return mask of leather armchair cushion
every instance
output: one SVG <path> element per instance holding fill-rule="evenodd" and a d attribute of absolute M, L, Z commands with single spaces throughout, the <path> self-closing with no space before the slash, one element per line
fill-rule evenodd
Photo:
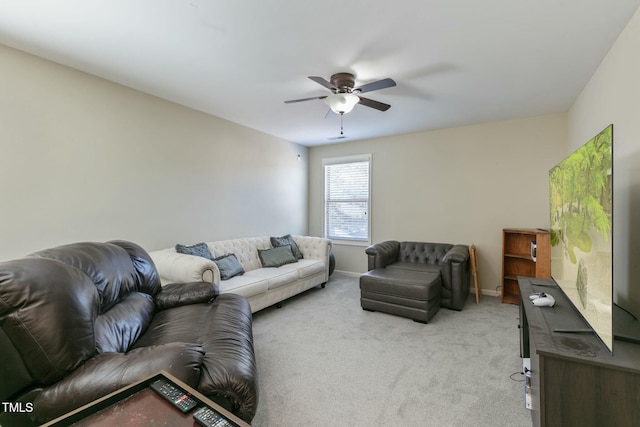
<path fill-rule="evenodd" d="M 16 390 L 25 390 L 32 382 L 32 378 L 26 367 L 21 354 L 16 349 L 7 335 L 0 327 L 0 341 L 1 361 L 2 365 L 10 367 L 11 376 L 0 371 L 0 401 L 8 401 Z M 1 417 L 0 419 L 0 425 L 2 425 Z"/>
<path fill-rule="evenodd" d="M 99 307 L 99 297 L 96 288 L 88 276 L 79 270 L 55 260 L 40 258 L 24 258 L 0 263 L 0 321 L 3 330 L 12 346 L 22 357 L 20 361 L 24 366 L 13 366 L 9 371 L 1 370 L 12 375 L 27 372 L 29 376 L 15 380 L 19 384 L 29 384 L 33 383 L 50 384 L 63 378 L 95 353 L 94 332 L 94 323 Z M 13 351 L 3 348 L 2 352 Z"/>
<path fill-rule="evenodd" d="M 155 303 L 158 310 L 163 310 L 174 307 L 193 304 L 209 302 L 216 298 L 219 294 L 219 289 L 217 285 L 206 282 L 191 282 L 189 283 L 176 283 L 167 285 L 163 287 L 160 293 L 156 295 Z"/>
<path fill-rule="evenodd" d="M 119 301 L 121 296 L 136 290 L 137 275 L 128 253 L 118 246 L 104 243 L 84 242 L 85 243 L 70 244 L 40 251 L 29 256 L 36 257 L 54 259 L 73 267 L 87 275 L 97 288 L 100 298 L 100 313 L 104 313 Z"/>
<path fill-rule="evenodd" d="M 118 240 L 106 242 L 118 246 L 127 252 L 138 276 L 137 290 L 153 296 L 159 292 L 161 287 L 160 279 L 155 265 L 148 253 L 141 247 L 133 242 Z"/>
<path fill-rule="evenodd" d="M 59 382 L 44 388 L 34 401 L 34 412 L 38 417 L 35 421 L 42 422 L 52 419 L 134 382 L 141 380 L 158 372 L 164 370 L 175 376 L 191 386 L 196 386 L 199 380 L 204 353 L 202 347 L 196 344 L 177 342 L 164 345 L 153 346 L 137 349 L 125 354 L 119 353 L 103 353 L 92 358 Z"/>
<path fill-rule="evenodd" d="M 202 345 L 205 355 L 202 375 L 197 389 L 202 393 L 246 420 L 251 420 L 255 414 L 258 394 L 257 385 L 257 368 L 253 349 L 252 322 L 251 309 L 247 300 L 239 295 L 231 293 L 224 293 L 219 295 L 213 304 L 197 304 L 176 307 L 158 312 L 152 321 L 148 329 L 135 344 L 135 348 L 178 341 L 187 341 Z M 203 328 L 199 325 L 215 325 L 215 327 Z"/>
<path fill-rule="evenodd" d="M 104 314 L 97 316 L 95 323 L 95 344 L 97 353 L 108 352 L 119 352 L 123 353 L 129 350 L 130 346 L 136 341 L 149 324 L 154 314 L 154 302 L 151 296 L 143 293 L 135 292 L 129 294 Z"/>

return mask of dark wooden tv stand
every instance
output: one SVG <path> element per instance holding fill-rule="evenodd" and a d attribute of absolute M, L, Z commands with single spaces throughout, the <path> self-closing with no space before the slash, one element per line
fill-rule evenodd
<path fill-rule="evenodd" d="M 532 421 L 534 426 L 637 426 L 640 419 L 640 344 L 614 339 L 613 355 L 592 332 L 569 300 L 551 279 L 518 277 L 520 296 L 520 350 L 522 358 L 530 358 L 531 368 Z M 529 295 L 535 292 L 547 292 L 557 300 L 555 307 L 536 307 L 529 300 Z"/>

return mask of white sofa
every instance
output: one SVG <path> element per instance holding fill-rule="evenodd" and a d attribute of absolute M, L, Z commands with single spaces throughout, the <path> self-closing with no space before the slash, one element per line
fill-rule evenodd
<path fill-rule="evenodd" d="M 149 252 L 155 264 L 161 280 L 162 285 L 177 282 L 205 281 L 218 285 L 221 293 L 235 293 L 244 296 L 250 303 L 253 313 L 318 285 L 323 285 L 329 280 L 329 256 L 332 245 L 329 239 L 307 236 L 292 236 L 304 257 L 297 262 L 283 265 L 277 268 L 263 268 L 257 250 L 272 248 L 270 238 L 265 236 L 210 242 L 205 242 L 214 258 L 233 253 L 242 265 L 245 273 L 227 280 L 221 280 L 217 264 L 206 258 L 176 252 L 175 247 Z"/>

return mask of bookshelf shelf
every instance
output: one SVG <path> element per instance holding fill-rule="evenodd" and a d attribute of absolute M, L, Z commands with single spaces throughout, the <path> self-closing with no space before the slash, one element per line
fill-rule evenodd
<path fill-rule="evenodd" d="M 519 304 L 518 276 L 542 278 L 550 278 L 550 238 L 548 230 L 538 229 L 516 228 L 504 228 L 503 235 L 502 278 L 501 301 L 504 303 Z M 536 246 L 536 257 L 534 261 L 532 254 L 532 241 Z"/>

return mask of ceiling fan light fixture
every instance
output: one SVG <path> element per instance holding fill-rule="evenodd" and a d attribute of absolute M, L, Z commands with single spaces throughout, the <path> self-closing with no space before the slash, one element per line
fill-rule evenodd
<path fill-rule="evenodd" d="M 335 93 L 326 97 L 325 100 L 326 104 L 330 107 L 332 111 L 338 114 L 344 114 L 349 113 L 360 100 L 358 96 L 352 93 Z"/>

